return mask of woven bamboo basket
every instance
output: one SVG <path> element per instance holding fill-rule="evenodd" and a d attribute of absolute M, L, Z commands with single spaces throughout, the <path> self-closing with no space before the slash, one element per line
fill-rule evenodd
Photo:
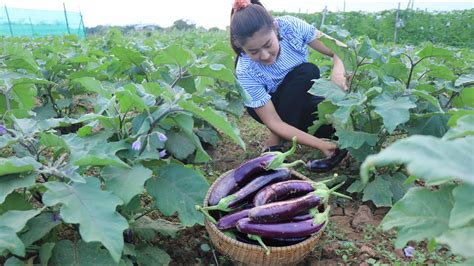
<path fill-rule="evenodd" d="M 321 231 L 307 239 L 297 244 L 283 247 L 269 247 L 270 251 L 270 255 L 266 255 L 264 249 L 258 245 L 247 244 L 231 238 L 227 236 L 212 223 L 205 219 L 205 227 L 209 234 L 212 243 L 215 247 L 217 251 L 226 256 L 238 264 L 253 265 L 294 265 L 302 260 L 315 248 L 324 228 Z M 223 174 L 215 181 L 208 191 L 204 200 L 204 206 L 207 206 L 210 193 L 214 188 L 215 184 L 226 174 Z M 309 178 L 297 172 L 292 170 L 293 177 L 297 179 L 310 180 Z"/>

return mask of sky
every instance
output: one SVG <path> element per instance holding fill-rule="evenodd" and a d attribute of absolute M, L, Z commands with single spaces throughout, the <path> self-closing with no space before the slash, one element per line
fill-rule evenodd
<path fill-rule="evenodd" d="M 184 19 L 204 28 L 216 27 L 224 29 L 229 23 L 230 9 L 234 0 L 115 0 L 0 0 L 0 5 L 10 7 L 49 10 L 63 10 L 63 2 L 69 11 L 81 12 L 86 27 L 93 27 L 99 25 L 155 24 L 164 27 L 171 26 L 175 20 Z M 329 11 L 342 11 L 346 2 L 346 11 L 366 11 L 370 12 L 397 8 L 399 1 L 402 9 L 407 7 L 409 0 L 392 1 L 388 0 L 323 0 L 319 1 L 311 0 L 261 0 L 267 9 L 275 11 L 284 11 L 309 13 L 320 12 L 327 6 Z M 437 0 L 414 0 L 414 8 L 422 9 L 444 11 L 474 8 L 474 1 L 464 0 L 445 1 Z"/>

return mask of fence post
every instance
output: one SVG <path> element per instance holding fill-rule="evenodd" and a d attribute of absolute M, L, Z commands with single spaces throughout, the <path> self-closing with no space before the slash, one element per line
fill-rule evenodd
<path fill-rule="evenodd" d="M 34 33 L 33 23 L 32 25 L 31 17 L 29 17 L 30 27 L 31 27 L 32 35 L 32 36 L 36 35 Z"/>
<path fill-rule="evenodd" d="M 323 15 L 320 27 L 320 30 L 322 28 L 324 24 L 325 18 L 327 11 L 327 5 L 326 5 L 324 10 L 323 11 Z"/>
<path fill-rule="evenodd" d="M 70 31 L 68 20 L 66 9 L 65 3 L 63 1 L 63 6 L 65 18 L 66 26 L 67 26 L 67 30 L 68 34 L 71 34 Z"/>
<path fill-rule="evenodd" d="M 397 37 L 398 25 L 399 15 L 400 7 L 401 3 L 399 1 L 398 6 L 398 8 L 396 14 L 395 24 L 394 39 L 394 43 L 398 42 L 397 41 Z"/>
<path fill-rule="evenodd" d="M 9 31 L 10 29 L 11 36 L 13 36 L 13 32 L 11 23 L 7 7 L 6 8 L 6 4 L 4 7 L 6 14 L 9 26 Z"/>
<path fill-rule="evenodd" d="M 84 36 L 85 39 L 86 37 L 86 29 L 84 24 L 83 17 L 82 13 L 80 13 L 80 27 L 81 25 L 83 30 Z"/>

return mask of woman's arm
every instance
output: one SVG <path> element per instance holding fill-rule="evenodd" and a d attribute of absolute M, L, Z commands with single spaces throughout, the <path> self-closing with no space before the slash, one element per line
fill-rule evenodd
<path fill-rule="evenodd" d="M 319 39 L 323 36 L 328 38 L 333 39 L 333 38 L 319 31 L 318 30 L 317 38 L 309 43 L 310 47 L 323 54 L 329 56 L 333 58 L 333 68 L 331 74 L 331 81 L 341 87 L 342 89 L 347 90 L 348 88 L 346 81 L 345 72 L 344 66 L 342 60 L 340 60 L 334 52 L 323 44 Z M 339 41 L 335 40 L 337 45 L 344 46 L 346 47 L 346 45 Z"/>
<path fill-rule="evenodd" d="M 309 146 L 321 150 L 325 156 L 329 156 L 333 154 L 337 146 L 336 144 L 331 142 L 322 140 L 296 128 L 292 126 L 281 120 L 271 100 L 263 106 L 255 109 L 256 113 L 265 125 L 273 132 L 277 135 L 287 140 L 291 140 L 293 136 L 296 136 L 297 142 L 303 145 Z"/>

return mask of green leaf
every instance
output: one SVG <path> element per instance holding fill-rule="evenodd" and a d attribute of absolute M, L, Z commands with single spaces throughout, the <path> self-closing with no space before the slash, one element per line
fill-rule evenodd
<path fill-rule="evenodd" d="M 137 254 L 137 256 L 138 264 L 142 266 L 148 266 L 165 265 L 169 265 L 171 261 L 171 257 L 164 251 L 157 247 L 155 247 L 147 245 L 143 247 L 136 250 Z"/>
<path fill-rule="evenodd" d="M 47 266 L 49 261 L 52 256 L 52 253 L 56 243 L 51 243 L 47 242 L 49 243 L 43 243 L 45 244 L 41 245 L 39 252 L 39 257 L 41 264 L 41 266 Z"/>
<path fill-rule="evenodd" d="M 35 174 L 29 175 L 25 177 L 18 175 L 14 174 L 16 175 L 8 175 L 0 177 L 0 204 L 2 204 L 5 200 L 8 195 L 17 189 L 22 188 L 27 188 L 35 184 L 35 179 L 36 175 Z"/>
<path fill-rule="evenodd" d="M 204 76 L 213 78 L 218 80 L 222 80 L 229 83 L 235 83 L 235 77 L 232 71 L 224 66 L 225 65 L 217 64 L 204 64 L 206 65 L 198 66 L 194 66 L 189 69 L 189 71 L 192 75 L 197 76 Z"/>
<path fill-rule="evenodd" d="M 0 137 L 0 149 L 4 148 L 5 147 L 9 146 L 18 142 L 18 138 L 15 137 L 15 138 L 8 134 L 6 134 L 1 136 Z"/>
<path fill-rule="evenodd" d="M 47 234 L 55 227 L 61 223 L 58 221 L 54 221 L 52 213 L 48 213 L 44 212 L 28 221 L 26 225 L 26 229 L 27 231 L 21 234 L 20 238 L 26 247 L 28 247 L 45 236 Z"/>
<path fill-rule="evenodd" d="M 188 111 L 192 113 L 199 118 L 203 119 L 209 123 L 214 127 L 230 137 L 234 142 L 238 144 L 245 150 L 245 144 L 241 138 L 239 130 L 236 126 L 230 123 L 225 115 L 219 113 L 211 108 L 207 106 L 203 108 L 199 107 L 194 103 L 190 101 L 179 101 L 179 106 Z"/>
<path fill-rule="evenodd" d="M 40 144 L 45 146 L 48 147 L 57 147 L 55 148 L 63 147 L 67 149 L 68 148 L 67 145 L 62 137 L 51 133 L 40 132 Z"/>
<path fill-rule="evenodd" d="M 164 236 L 169 236 L 173 238 L 177 237 L 177 232 L 186 228 L 181 225 L 162 219 L 154 220 L 147 216 L 143 216 L 143 217 L 136 221 L 133 225 L 133 231 L 136 235 L 145 240 L 151 240 L 155 238 L 158 233 Z"/>
<path fill-rule="evenodd" d="M 111 99 L 111 93 L 106 89 L 103 87 L 101 82 L 92 77 L 80 77 L 82 78 L 77 78 L 72 80 L 72 83 L 80 86 L 86 90 L 90 92 L 96 93 L 102 96 L 107 99 Z"/>
<path fill-rule="evenodd" d="M 146 58 L 141 54 L 138 52 L 124 47 L 120 47 L 116 46 L 111 49 L 110 52 L 120 60 L 120 61 L 129 63 L 134 65 L 139 66 L 144 62 Z"/>
<path fill-rule="evenodd" d="M 442 137 L 446 133 L 449 128 L 447 125 L 449 119 L 449 115 L 445 114 L 440 114 L 435 113 L 431 114 L 427 114 L 426 117 L 419 117 L 413 116 L 403 127 L 408 131 L 409 135 L 429 135 L 437 137 Z"/>
<path fill-rule="evenodd" d="M 340 101 L 341 101 L 345 98 L 346 94 L 341 88 L 334 83 L 330 81 L 321 79 L 316 79 L 318 80 L 314 80 L 313 79 L 314 83 L 308 92 L 309 93 L 313 95 L 323 97 L 327 100 L 331 101 L 332 103 L 336 104 Z"/>
<path fill-rule="evenodd" d="M 169 132 L 167 135 L 168 139 L 165 144 L 165 149 L 170 153 L 176 158 L 182 160 L 184 160 L 196 150 L 195 146 L 192 141 L 188 138 L 186 134 L 182 132 Z"/>
<path fill-rule="evenodd" d="M 57 266 L 68 265 L 86 266 L 95 265 L 99 265 L 103 266 L 110 265 L 117 265 L 120 258 L 114 261 L 110 255 L 103 249 L 99 243 L 87 243 L 81 240 L 80 239 L 78 243 L 74 243 L 69 240 L 61 240 L 54 246 L 53 253 L 49 261 L 49 265 Z"/>
<path fill-rule="evenodd" d="M 24 195 L 19 193 L 15 191 L 15 192 L 9 194 L 6 198 L 2 205 L 1 203 L 0 206 L 0 214 L 2 214 L 10 210 L 30 210 L 33 208 L 31 204 L 26 200 Z"/>
<path fill-rule="evenodd" d="M 454 254 L 458 254 L 465 257 L 472 257 L 474 253 L 474 241 L 472 241 L 472 236 L 474 236 L 474 226 L 470 226 L 468 227 L 460 228 L 446 231 L 443 235 L 439 236 L 436 240 L 441 243 L 447 244 L 451 250 Z"/>
<path fill-rule="evenodd" d="M 351 148 L 358 149 L 365 143 L 366 143 L 371 146 L 373 146 L 377 143 L 378 139 L 379 139 L 377 134 L 372 134 L 364 132 L 351 131 L 343 130 L 337 130 L 336 135 L 340 138 L 338 139 L 339 147 L 343 149 L 351 147 Z"/>
<path fill-rule="evenodd" d="M 121 113 L 125 113 L 134 109 L 140 112 L 145 111 L 143 110 L 148 109 L 143 100 L 136 94 L 135 94 L 128 90 L 123 90 L 121 91 L 117 91 L 116 93 L 116 97 L 120 105 L 120 109 Z"/>
<path fill-rule="evenodd" d="M 109 142 L 107 141 L 111 134 L 106 132 L 89 136 L 85 138 L 78 137 L 77 135 L 73 134 L 64 135 L 63 138 L 67 144 L 71 153 L 70 159 L 73 164 L 79 166 L 88 166 L 113 165 L 113 166 L 129 168 L 130 166 L 121 160 L 115 155 L 118 150 L 128 149 L 127 145 L 124 141 L 116 142 Z"/>
<path fill-rule="evenodd" d="M 28 221 L 40 213 L 40 210 L 36 209 L 35 210 L 19 211 L 15 210 L 11 210 L 6 212 L 1 215 L 0 216 L 0 226 L 6 226 L 11 228 L 16 232 L 20 232 L 25 226 Z"/>
<path fill-rule="evenodd" d="M 454 56 L 453 52 L 443 48 L 434 47 L 432 43 L 428 43 L 428 44 L 416 53 L 419 57 L 423 58 L 428 57 L 434 57 L 449 58 L 454 57 Z"/>
<path fill-rule="evenodd" d="M 150 169 L 146 168 L 139 164 L 138 164 L 129 169 L 118 168 L 113 166 L 106 166 L 101 172 L 101 176 L 104 177 L 105 182 L 107 190 L 112 191 L 116 195 L 122 199 L 124 205 L 128 204 L 135 195 L 143 193 L 145 189 L 144 186 L 145 182 L 152 176 L 152 172 Z"/>
<path fill-rule="evenodd" d="M 387 75 L 395 78 L 404 83 L 408 80 L 409 71 L 405 64 L 404 64 L 399 60 L 401 59 L 391 58 L 388 63 L 384 64 L 379 70 L 383 75 Z"/>
<path fill-rule="evenodd" d="M 388 132 L 392 133 L 398 125 L 404 123 L 408 121 L 410 117 L 409 109 L 417 107 L 408 97 L 401 97 L 396 99 L 391 95 L 387 93 L 383 93 L 372 100 L 372 105 L 375 106 L 375 112 L 382 116 L 384 124 Z"/>
<path fill-rule="evenodd" d="M 368 180 L 368 174 L 370 169 L 375 166 L 384 166 L 394 164 L 404 164 L 410 174 L 427 180 L 429 184 L 437 184 L 445 182 L 453 178 L 457 178 L 471 184 L 474 184 L 473 167 L 474 155 L 471 150 L 474 145 L 474 137 L 470 136 L 452 141 L 441 140 L 437 138 L 429 136 L 411 136 L 411 137 L 397 141 L 378 154 L 369 156 L 363 163 L 360 170 L 361 179 L 365 182 Z"/>
<path fill-rule="evenodd" d="M 471 74 L 466 74 L 459 76 L 459 77 L 455 82 L 455 87 L 459 87 L 463 86 L 466 87 L 472 85 L 474 85 L 474 73 L 469 73 Z"/>
<path fill-rule="evenodd" d="M 391 185 L 389 181 L 387 181 L 385 176 L 376 176 L 374 181 L 368 184 L 364 190 L 363 201 L 367 201 L 372 200 L 377 207 L 388 206 L 388 207 L 392 206 L 392 197 L 393 195 L 390 186 Z"/>
<path fill-rule="evenodd" d="M 394 203 L 398 201 L 405 195 L 407 191 L 407 190 L 412 186 L 404 183 L 407 179 L 407 178 L 404 174 L 400 172 L 397 172 L 391 176 L 385 175 L 386 179 L 390 182 L 390 188 L 392 192 L 393 196 L 393 203 Z"/>
<path fill-rule="evenodd" d="M 158 169 L 158 175 L 147 181 L 146 186 L 148 192 L 155 200 L 155 204 L 163 214 L 168 216 L 172 215 L 177 211 L 182 224 L 186 226 L 191 226 L 197 223 L 203 224 L 203 216 L 195 210 L 195 205 L 202 204 L 204 197 L 208 190 L 209 186 L 205 178 L 198 172 L 192 169 L 175 164 L 170 164 Z"/>
<path fill-rule="evenodd" d="M 198 163 L 203 163 L 208 161 L 211 159 L 210 157 L 204 149 L 201 144 L 201 142 L 193 130 L 194 128 L 194 121 L 191 116 L 182 114 L 178 114 L 180 115 L 177 115 L 172 118 L 181 129 L 192 142 L 197 149 L 196 157 L 195 162 Z"/>
<path fill-rule="evenodd" d="M 347 192 L 352 193 L 358 193 L 363 191 L 365 187 L 365 185 L 359 180 L 355 180 L 346 190 Z"/>
<path fill-rule="evenodd" d="M 412 93 L 418 97 L 423 99 L 427 101 L 432 104 L 432 105 L 438 109 L 437 111 L 441 113 L 444 113 L 444 111 L 440 105 L 439 101 L 434 97 L 432 95 L 425 91 L 419 90 L 413 90 Z"/>
<path fill-rule="evenodd" d="M 405 246 L 407 242 L 411 240 L 416 241 L 420 241 L 437 237 L 448 229 L 449 214 L 453 206 L 452 191 L 454 186 L 442 186 L 440 190 L 436 191 L 431 191 L 425 188 L 414 188 L 409 190 L 401 200 L 396 203 L 382 221 L 381 225 L 384 230 L 388 230 L 396 226 L 398 233 L 398 237 L 395 244 L 395 248 L 401 248 Z"/>
<path fill-rule="evenodd" d="M 192 62 L 196 60 L 196 56 L 194 54 L 191 50 L 185 48 L 181 45 L 174 44 L 167 47 L 159 51 L 157 56 L 153 60 L 154 65 L 167 64 L 175 64 L 183 67 Z"/>
<path fill-rule="evenodd" d="M 25 247 L 23 243 L 18 237 L 15 231 L 10 227 L 0 225 L 0 251 L 4 249 L 8 250 L 12 253 L 18 256 L 23 257 L 25 256 Z"/>
<path fill-rule="evenodd" d="M 474 205 L 474 186 L 466 184 L 462 184 L 453 190 L 454 200 L 454 206 L 451 212 L 449 223 L 449 228 L 456 228 L 467 225 L 469 223 L 474 219 L 474 213 L 472 209 Z"/>
<path fill-rule="evenodd" d="M 308 133 L 313 135 L 322 125 L 326 124 L 330 124 L 330 121 L 329 116 L 335 112 L 337 108 L 337 106 L 332 103 L 332 102 L 328 100 L 324 100 L 324 101 L 318 104 L 318 120 L 314 121 L 312 127 L 311 125 L 308 129 Z"/>
<path fill-rule="evenodd" d="M 464 116 L 469 115 L 474 115 L 474 110 L 455 109 L 451 110 L 448 111 L 448 112 L 451 116 L 451 117 L 448 122 L 448 126 L 453 127 L 454 127 L 459 119 Z"/>
<path fill-rule="evenodd" d="M 43 185 L 48 189 L 43 196 L 43 202 L 48 206 L 53 206 L 61 203 L 60 214 L 63 220 L 68 223 L 78 223 L 81 236 L 85 242 L 98 241 L 102 243 L 109 251 L 114 260 L 118 262 L 121 257 L 124 242 L 122 234 L 124 230 L 128 228 L 128 224 L 125 218 L 115 211 L 116 206 L 122 204 L 121 200 L 111 192 L 100 190 L 100 183 L 95 177 L 86 178 L 87 183 L 74 183 L 70 185 L 58 182 L 48 182 Z"/>
<path fill-rule="evenodd" d="M 474 87 L 470 87 L 472 88 L 463 88 L 460 92 L 458 96 L 454 97 L 453 101 L 452 102 L 454 107 L 461 108 L 465 108 L 467 107 L 474 108 Z"/>
<path fill-rule="evenodd" d="M 430 70 L 427 74 L 427 76 L 433 77 L 436 78 L 440 78 L 449 81 L 454 81 L 457 77 L 451 69 L 446 66 L 442 65 L 438 66 L 432 66 L 431 65 Z"/>
<path fill-rule="evenodd" d="M 354 53 L 351 51 L 346 47 L 341 46 L 336 43 L 335 39 L 329 38 L 326 36 L 322 36 L 319 40 L 327 47 L 337 55 L 342 61 L 344 65 L 346 71 L 351 72 L 356 68 L 357 63 L 357 59 Z"/>
<path fill-rule="evenodd" d="M 11 157 L 7 158 L 0 158 L 0 180 L 4 178 L 1 176 L 7 175 L 26 172 L 37 170 L 42 166 L 41 164 L 37 162 L 34 158 L 30 157 L 24 157 L 20 158 L 16 157 Z"/>
<path fill-rule="evenodd" d="M 460 138 L 471 135 L 474 135 L 474 115 L 467 115 L 458 119 L 456 123 L 456 126 L 451 128 L 443 137 L 443 140 L 450 140 L 458 138 Z"/>
<path fill-rule="evenodd" d="M 23 261 L 15 257 L 12 257 L 8 258 L 5 262 L 4 266 L 22 266 L 26 265 Z"/>

